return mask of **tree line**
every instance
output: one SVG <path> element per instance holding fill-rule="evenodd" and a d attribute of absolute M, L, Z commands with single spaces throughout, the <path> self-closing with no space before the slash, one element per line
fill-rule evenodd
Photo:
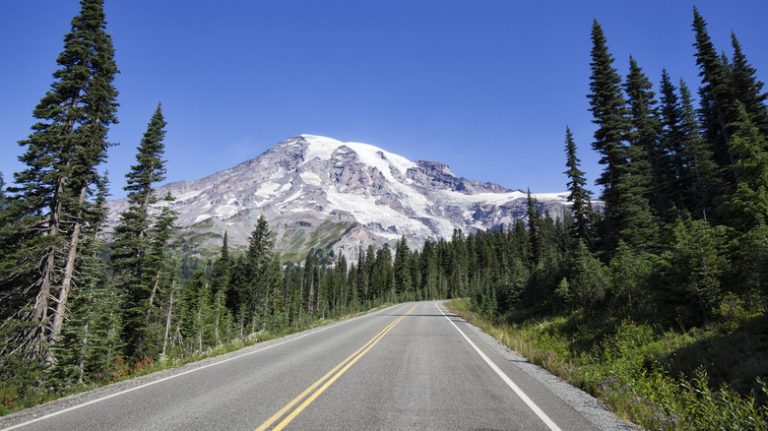
<path fill-rule="evenodd" d="M 561 220 L 540 214 L 531 198 L 526 219 L 507 231 L 480 233 L 474 237 L 488 241 L 497 275 L 471 294 L 476 308 L 496 317 L 579 311 L 592 316 L 627 318 L 675 329 L 697 327 L 740 310 L 765 315 L 768 293 L 768 109 L 762 84 L 735 34 L 731 34 L 731 57 L 718 51 L 709 36 L 705 20 L 694 7 L 693 20 L 695 59 L 701 80 L 696 107 L 689 86 L 663 70 L 656 89 L 635 58 L 630 55 L 627 75 L 623 78 L 616 69 L 601 24 L 593 22 L 589 103 L 596 128 L 592 143 L 603 169 L 596 183 L 603 187 L 596 212 L 571 132 L 566 128 L 565 139 L 566 173 L 571 211 Z"/>

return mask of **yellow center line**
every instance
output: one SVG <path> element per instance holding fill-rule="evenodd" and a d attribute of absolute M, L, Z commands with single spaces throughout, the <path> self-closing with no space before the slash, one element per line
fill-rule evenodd
<path fill-rule="evenodd" d="M 281 430 L 286 426 L 302 411 L 364 355 L 415 308 L 415 303 L 405 314 L 389 324 L 361 347 L 356 351 L 341 362 L 306 389 L 258 427 L 255 431 L 265 431 L 275 422 L 285 415 L 287 412 L 319 386 L 324 385 L 314 393 L 273 429 L 276 431 Z"/>

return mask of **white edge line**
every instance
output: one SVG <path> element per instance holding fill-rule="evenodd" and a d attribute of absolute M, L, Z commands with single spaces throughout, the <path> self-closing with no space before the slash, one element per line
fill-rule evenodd
<path fill-rule="evenodd" d="M 441 313 L 474 349 L 490 367 L 540 419 L 553 431 L 562 431 L 556 423 L 532 400 L 528 396 L 518 385 L 513 382 L 509 376 L 505 373 L 483 353 L 451 319 L 444 312 L 436 302 L 435 306 Z"/>
<path fill-rule="evenodd" d="M 16 429 L 66 413 L 122 395 L 179 377 L 234 360 L 262 352 L 269 349 L 283 345 L 288 343 L 347 323 L 356 320 L 356 318 L 352 318 L 313 330 L 311 329 L 307 332 L 298 336 L 269 345 L 260 349 L 248 352 L 212 363 L 146 383 L 76 405 L 41 416 L 6 428 L 0 429 L 0 431 L 8 431 Z M 375 315 L 394 307 L 394 305 L 378 311 L 358 317 L 365 317 Z"/>

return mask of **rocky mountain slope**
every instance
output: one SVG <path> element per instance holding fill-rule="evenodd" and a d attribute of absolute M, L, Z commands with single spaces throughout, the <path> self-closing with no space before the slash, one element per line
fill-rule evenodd
<path fill-rule="evenodd" d="M 256 158 L 201 179 L 172 183 L 159 188 L 159 196 L 169 192 L 177 199 L 171 204 L 179 214 L 178 223 L 188 237 L 206 247 L 218 246 L 226 230 L 232 244 L 244 244 L 258 217 L 263 214 L 277 234 L 276 248 L 289 259 L 300 259 L 311 248 L 328 248 L 355 260 L 360 245 L 392 243 L 404 235 L 412 246 L 420 247 L 426 239 L 450 238 L 455 227 L 467 232 L 507 225 L 525 215 L 526 202 L 525 193 L 496 184 L 480 182 L 456 176 L 444 163 L 425 161 L 412 161 L 369 144 L 344 142 L 321 136 L 301 135 L 281 142 Z M 557 218 L 567 206 L 565 193 L 535 194 L 543 210 Z M 127 204 L 124 200 L 110 202 L 110 221 L 114 224 Z"/>

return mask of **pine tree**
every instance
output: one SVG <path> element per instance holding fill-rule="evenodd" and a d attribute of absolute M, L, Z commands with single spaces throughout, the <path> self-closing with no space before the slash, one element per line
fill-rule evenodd
<path fill-rule="evenodd" d="M 408 258 L 410 251 L 405 236 L 402 236 L 398 242 L 395 254 L 394 267 L 394 274 L 395 292 L 401 300 L 413 300 L 412 289 L 412 282 L 408 265 Z"/>
<path fill-rule="evenodd" d="M 591 221 L 592 219 L 591 214 L 592 210 L 590 197 L 591 193 L 586 187 L 587 181 L 585 177 L 585 172 L 580 169 L 580 160 L 577 155 L 576 145 L 570 129 L 566 126 L 566 137 L 565 141 L 566 163 L 567 170 L 564 172 L 568 178 L 567 187 L 569 191 L 568 200 L 571 204 L 571 209 L 574 219 L 573 234 L 576 238 L 588 241 L 590 237 Z"/>
<path fill-rule="evenodd" d="M 542 237 L 541 226 L 541 218 L 538 209 L 538 202 L 532 196 L 529 188 L 527 191 L 527 219 L 531 253 L 534 264 L 539 263 L 543 256 L 544 245 Z"/>
<path fill-rule="evenodd" d="M 162 198 L 165 205 L 161 208 L 160 213 L 156 218 L 147 235 L 147 243 L 148 245 L 145 257 L 145 268 L 142 272 L 143 279 L 142 284 L 152 286 L 150 291 L 149 302 L 147 310 L 147 319 L 149 320 L 150 314 L 155 311 L 157 294 L 160 288 L 161 278 L 166 269 L 166 265 L 169 259 L 169 255 L 168 251 L 170 247 L 175 223 L 177 216 L 176 212 L 172 209 L 171 205 L 174 200 L 173 196 L 169 193 Z"/>
<path fill-rule="evenodd" d="M 722 195 L 723 181 L 718 167 L 714 160 L 708 144 L 704 140 L 700 131 L 690 92 L 685 82 L 681 80 L 679 88 L 680 95 L 682 147 L 690 164 L 687 169 L 682 182 L 689 185 L 684 190 L 688 197 L 687 206 L 694 217 L 706 219 L 715 215 L 716 201 L 718 196 Z"/>
<path fill-rule="evenodd" d="M 604 187 L 601 199 L 605 202 L 604 215 L 600 228 L 601 240 L 606 250 L 612 250 L 618 242 L 618 233 L 621 227 L 621 196 L 617 187 L 626 169 L 627 153 L 624 141 L 629 131 L 626 103 L 621 90 L 621 78 L 613 66 L 613 56 L 609 53 L 603 31 L 600 25 L 594 20 L 592 28 L 592 40 L 590 90 L 588 97 L 590 101 L 590 110 L 594 117 L 593 121 L 597 126 L 594 136 L 593 148 L 601 154 L 599 162 L 605 167 L 596 183 Z"/>
<path fill-rule="evenodd" d="M 232 260 L 229 253 L 228 236 L 228 232 L 225 231 L 222 242 L 222 245 L 219 258 L 214 263 L 212 271 L 212 287 L 214 292 L 217 293 L 220 291 L 224 292 L 225 298 L 229 289 L 231 278 L 232 264 Z"/>
<path fill-rule="evenodd" d="M 102 240 L 98 236 L 107 217 L 106 200 L 108 193 L 107 185 L 108 181 L 106 172 L 99 180 L 96 198 L 86 213 L 82 252 L 78 258 L 78 272 L 77 287 L 73 291 L 67 319 L 67 325 L 63 327 L 59 337 L 51 347 L 55 361 L 47 372 L 49 384 L 56 386 L 66 386 L 75 383 L 82 383 L 101 379 L 112 370 L 120 351 L 119 298 L 109 278 L 106 263 L 102 257 L 106 247 Z"/>
<path fill-rule="evenodd" d="M 119 224 L 115 227 L 111 258 L 113 271 L 118 288 L 124 300 L 123 314 L 122 318 L 124 326 L 123 335 L 127 356 L 133 358 L 143 358 L 150 350 L 147 329 L 145 324 L 151 291 L 150 285 L 145 284 L 147 267 L 146 252 L 148 248 L 151 223 L 149 212 L 150 206 L 157 201 L 154 191 L 154 185 L 164 179 L 165 171 L 164 162 L 162 158 L 164 151 L 165 121 L 159 104 L 150 121 L 138 148 L 137 163 L 126 176 L 127 184 L 124 188 L 128 193 L 127 197 L 129 208 L 121 214 Z"/>
<path fill-rule="evenodd" d="M 55 80 L 32 114 L 37 120 L 28 139 L 19 142 L 26 150 L 19 160 L 27 167 L 15 175 L 16 187 L 11 188 L 21 207 L 18 212 L 25 218 L 16 224 L 16 228 L 27 231 L 13 235 L 19 240 L 19 251 L 6 258 L 15 262 L 13 273 L 8 279 L 19 293 L 34 292 L 34 298 L 30 298 L 31 305 L 22 310 L 22 319 L 28 322 L 23 333 L 17 335 L 13 345 L 27 352 L 28 357 L 43 358 L 48 344 L 62 329 L 82 232 L 86 200 L 98 178 L 96 168 L 106 157 L 108 127 L 115 122 L 116 93 L 111 81 L 117 72 L 111 39 L 107 32 L 102 0 L 81 0 L 80 13 L 72 20 L 70 32 L 65 36 L 63 50 L 57 59 L 58 69 L 53 75 Z M 56 310 L 50 314 L 49 297 L 58 296 Z"/>
<path fill-rule="evenodd" d="M 272 253 L 274 242 L 273 236 L 264 217 L 260 216 L 255 227 L 250 236 L 246 260 L 248 278 L 245 292 L 243 294 L 244 305 L 247 314 L 246 321 L 250 322 L 251 330 L 255 331 L 260 310 L 264 306 L 263 301 L 265 297 L 268 282 L 265 278 L 270 262 L 273 258 Z"/>
<path fill-rule="evenodd" d="M 735 33 L 731 33 L 731 40 L 733 49 L 732 80 L 733 91 L 736 99 L 743 105 L 752 123 L 759 129 L 763 136 L 768 137 L 768 107 L 765 103 L 768 98 L 768 93 L 763 92 L 764 83 L 756 78 L 757 69 L 750 65 L 736 36 Z"/>
<path fill-rule="evenodd" d="M 668 180 L 660 174 L 666 170 L 664 156 L 658 153 L 658 136 L 659 126 L 655 104 L 654 94 L 651 89 L 651 84 L 634 59 L 630 56 L 630 72 L 627 78 L 626 89 L 630 111 L 630 131 L 628 136 L 629 144 L 627 151 L 628 161 L 616 187 L 620 208 L 619 238 L 635 246 L 644 246 L 654 241 L 656 222 L 651 212 L 650 197 L 664 197 L 663 184 Z M 667 212 L 668 199 L 661 198 L 655 201 L 658 214 Z"/>
<path fill-rule="evenodd" d="M 661 96 L 660 117 L 661 131 L 659 141 L 659 152 L 666 162 L 662 166 L 658 184 L 662 186 L 658 191 L 663 198 L 657 201 L 661 204 L 657 209 L 658 213 L 667 215 L 667 220 L 672 214 L 667 211 L 674 206 L 680 211 L 686 209 L 690 210 L 688 202 L 689 198 L 688 194 L 692 186 L 691 178 L 688 173 L 692 163 L 692 157 L 685 146 L 686 138 L 683 122 L 683 113 L 676 89 L 667 71 L 663 69 L 660 87 Z"/>
<path fill-rule="evenodd" d="M 768 223 L 768 150 L 768 142 L 751 120 L 744 106 L 739 103 L 739 121 L 731 126 L 735 131 L 731 141 L 732 153 L 736 160 L 732 168 L 737 184 L 736 191 L 726 203 L 726 209 L 730 216 L 730 224 L 743 231 L 747 231 L 759 225 L 764 225 Z"/>
<path fill-rule="evenodd" d="M 707 24 L 696 8 L 692 10 L 694 16 L 693 27 L 695 34 L 696 62 L 699 67 L 702 85 L 699 90 L 701 107 L 699 112 L 699 116 L 704 132 L 705 141 L 711 144 L 714 161 L 722 168 L 729 166 L 733 161 L 729 146 L 730 136 L 729 125 L 735 121 L 735 103 L 731 88 L 731 80 L 730 71 L 718 54 L 707 32 Z"/>

